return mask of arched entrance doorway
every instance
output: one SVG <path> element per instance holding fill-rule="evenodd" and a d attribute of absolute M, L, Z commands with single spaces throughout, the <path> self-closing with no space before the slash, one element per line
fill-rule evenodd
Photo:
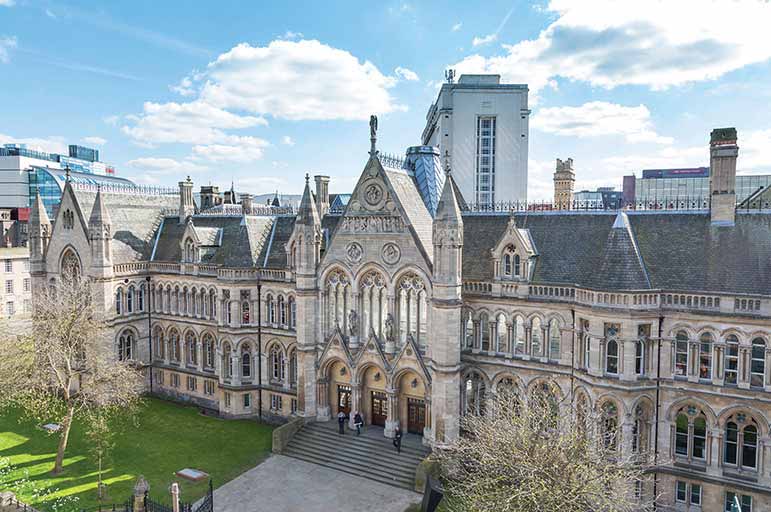
<path fill-rule="evenodd" d="M 327 376 L 328 388 L 328 401 L 332 417 L 336 417 L 339 412 L 343 412 L 348 416 L 351 412 L 352 397 L 351 376 L 349 368 L 342 361 L 336 361 L 330 365 Z"/>
<path fill-rule="evenodd" d="M 371 365 L 365 369 L 360 380 L 362 385 L 362 414 L 367 424 L 375 425 L 385 427 L 388 414 L 388 400 L 386 390 L 386 374 L 383 369 L 375 365 Z"/>
<path fill-rule="evenodd" d="M 408 370 L 398 376 L 396 383 L 396 387 L 398 395 L 398 401 L 397 413 L 402 430 L 414 434 L 423 435 L 424 430 L 427 426 L 428 410 L 428 405 L 426 399 L 426 390 L 424 381 L 415 371 Z"/>

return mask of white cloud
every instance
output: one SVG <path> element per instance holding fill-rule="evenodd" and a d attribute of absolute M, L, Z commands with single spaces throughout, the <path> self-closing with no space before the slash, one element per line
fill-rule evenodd
<path fill-rule="evenodd" d="M 745 134 L 739 133 L 739 156 L 737 166 L 739 172 L 752 173 L 767 172 L 771 171 L 771 153 L 768 148 L 771 148 L 771 129 L 749 131 Z"/>
<path fill-rule="evenodd" d="M 116 115 L 110 115 L 112 116 L 107 116 L 103 118 L 103 121 L 107 124 L 111 126 L 116 126 L 119 124 L 120 120 L 120 116 Z"/>
<path fill-rule="evenodd" d="M 53 19 L 57 19 L 57 17 L 55 13 L 51 10 L 49 9 L 45 9 L 45 13 L 48 17 Z"/>
<path fill-rule="evenodd" d="M 644 105 L 633 107 L 599 101 L 594 101 L 575 107 L 566 106 L 560 107 L 540 108 L 533 117 L 531 127 L 547 133 L 584 138 L 597 136 L 620 135 L 624 136 L 627 141 L 632 143 L 643 142 L 651 142 L 661 144 L 672 144 L 673 138 L 659 135 L 655 132 L 648 108 Z"/>
<path fill-rule="evenodd" d="M 8 63 L 10 60 L 10 50 L 17 48 L 17 41 L 16 37 L 12 36 L 0 36 L 0 63 Z"/>
<path fill-rule="evenodd" d="M 767 28 L 771 23 L 771 11 L 767 3 L 750 0 L 727 0 L 706 2 L 699 0 L 648 3 L 635 0 L 587 0 L 579 3 L 566 0 L 552 0 L 546 9 L 558 18 L 541 32 L 537 38 L 503 46 L 504 54 L 490 57 L 472 55 L 452 66 L 460 72 L 499 73 L 506 82 L 528 83 L 533 94 L 554 83 L 555 76 L 608 88 L 630 84 L 660 89 L 692 82 L 715 79 L 731 71 L 771 58 L 771 45 L 767 44 Z"/>
<path fill-rule="evenodd" d="M 270 145 L 267 141 L 256 137 L 246 137 L 230 137 L 222 144 L 195 145 L 192 149 L 192 154 L 191 158 L 195 160 L 205 160 L 213 162 L 238 162 L 243 163 L 261 159 L 264 154 L 264 149 Z"/>
<path fill-rule="evenodd" d="M 262 117 L 240 116 L 213 106 L 201 101 L 197 100 L 189 103 L 179 103 L 171 102 L 162 104 L 150 102 L 144 104 L 143 113 L 137 116 L 126 116 L 130 124 L 123 125 L 122 130 L 140 145 L 151 146 L 163 143 L 178 143 L 205 144 L 225 142 L 229 137 L 223 130 L 228 129 L 240 129 L 268 124 Z"/>
<path fill-rule="evenodd" d="M 407 68 L 406 68 L 400 66 L 395 68 L 394 72 L 396 76 L 408 81 L 419 81 L 419 76 L 413 71 Z"/>
<path fill-rule="evenodd" d="M 0 0 L 0 6 L 9 7 L 11 7 L 15 5 L 15 0 Z"/>
<path fill-rule="evenodd" d="M 472 46 L 475 47 L 486 45 L 492 43 L 498 39 L 498 35 L 494 33 L 481 37 L 475 36 L 472 41 Z"/>
<path fill-rule="evenodd" d="M 294 146 L 295 142 L 290 136 L 286 135 L 282 137 L 281 142 L 283 144 L 289 146 Z"/>
<path fill-rule="evenodd" d="M 168 86 L 170 90 L 184 97 L 193 96 L 196 92 L 193 86 L 193 81 L 191 77 L 183 77 L 177 85 Z"/>
<path fill-rule="evenodd" d="M 349 52 L 326 45 L 314 40 L 290 41 L 277 40 L 264 47 L 254 47 L 245 43 L 240 44 L 211 62 L 204 74 L 206 80 L 199 97 L 204 102 L 223 109 L 241 110 L 258 114 L 269 114 L 275 117 L 294 120 L 325 120 L 334 119 L 357 120 L 367 119 L 372 112 L 382 114 L 406 109 L 396 103 L 387 90 L 397 82 L 395 78 L 384 75 L 369 61 L 361 62 Z"/>
<path fill-rule="evenodd" d="M 460 30 L 462 27 L 462 22 L 459 22 L 455 24 L 451 27 L 452 32 L 456 32 Z"/>
<path fill-rule="evenodd" d="M 101 146 L 106 144 L 107 140 L 101 137 L 95 136 L 91 136 L 87 137 L 84 137 L 83 140 L 86 143 L 93 145 Z"/>
<path fill-rule="evenodd" d="M 38 137 L 22 138 L 13 137 L 9 135 L 0 133 L 0 146 L 13 143 L 22 144 L 26 144 L 27 148 L 33 150 L 51 153 L 68 154 L 68 147 L 63 137 L 59 136 L 54 136 L 42 138 Z"/>
<path fill-rule="evenodd" d="M 290 30 L 287 30 L 283 35 L 278 37 L 278 39 L 289 40 L 293 40 L 302 39 L 303 37 L 303 33 L 299 32 L 295 32 Z"/>

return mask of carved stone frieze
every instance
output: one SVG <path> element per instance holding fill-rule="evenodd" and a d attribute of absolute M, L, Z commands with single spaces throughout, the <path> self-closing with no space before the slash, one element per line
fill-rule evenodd
<path fill-rule="evenodd" d="M 376 234 L 379 233 L 403 233 L 405 230 L 405 225 L 401 217 L 393 216 L 348 216 L 341 219 L 340 232 L 353 234 L 360 233 Z"/>

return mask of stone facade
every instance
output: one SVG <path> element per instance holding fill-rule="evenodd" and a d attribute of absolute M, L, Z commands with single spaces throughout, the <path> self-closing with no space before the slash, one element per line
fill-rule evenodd
<path fill-rule="evenodd" d="M 361 412 L 368 424 L 382 425 L 385 437 L 397 427 L 423 435 L 426 444 L 443 444 L 457 438 L 462 414 L 483 411 L 485 398 L 503 386 L 525 396 L 535 391 L 553 394 L 567 413 L 585 408 L 603 411 L 622 451 L 654 455 L 661 468 L 639 487 L 644 495 L 661 494 L 663 505 L 679 510 L 721 511 L 732 492 L 759 511 L 771 508 L 771 436 L 771 249 L 771 216 L 766 212 L 736 213 L 733 225 L 712 221 L 708 212 L 575 212 L 467 213 L 451 174 L 446 180 L 434 215 L 430 213 L 410 172 L 383 166 L 374 148 L 343 214 L 331 214 L 317 204 L 307 179 L 298 215 L 253 216 L 196 212 L 185 181 L 182 196 L 150 199 L 101 193 L 94 196 L 67 185 L 56 220 L 51 223 L 39 203 L 33 210 L 29 236 L 34 287 L 44 286 L 70 265 L 91 276 L 114 330 L 116 357 L 153 363 L 148 383 L 154 393 L 188 401 L 227 417 L 297 415 L 324 422 L 341 412 Z M 178 204 L 183 216 L 169 210 Z"/>

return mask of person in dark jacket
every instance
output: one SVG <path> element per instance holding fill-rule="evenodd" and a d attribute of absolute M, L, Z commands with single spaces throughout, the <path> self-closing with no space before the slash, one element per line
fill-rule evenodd
<path fill-rule="evenodd" d="M 363 425 L 363 419 L 359 412 L 356 412 L 354 418 L 354 424 L 356 428 L 356 434 L 357 436 L 361 434 L 361 429 Z"/>
<path fill-rule="evenodd" d="M 345 432 L 344 427 L 345 429 L 345 424 L 347 416 L 343 411 L 340 411 L 337 416 L 339 427 L 339 434 L 344 434 Z"/>
<path fill-rule="evenodd" d="M 402 437 L 402 433 L 401 429 L 397 426 L 394 433 L 393 446 L 397 449 L 397 453 L 400 453 L 401 447 Z"/>

